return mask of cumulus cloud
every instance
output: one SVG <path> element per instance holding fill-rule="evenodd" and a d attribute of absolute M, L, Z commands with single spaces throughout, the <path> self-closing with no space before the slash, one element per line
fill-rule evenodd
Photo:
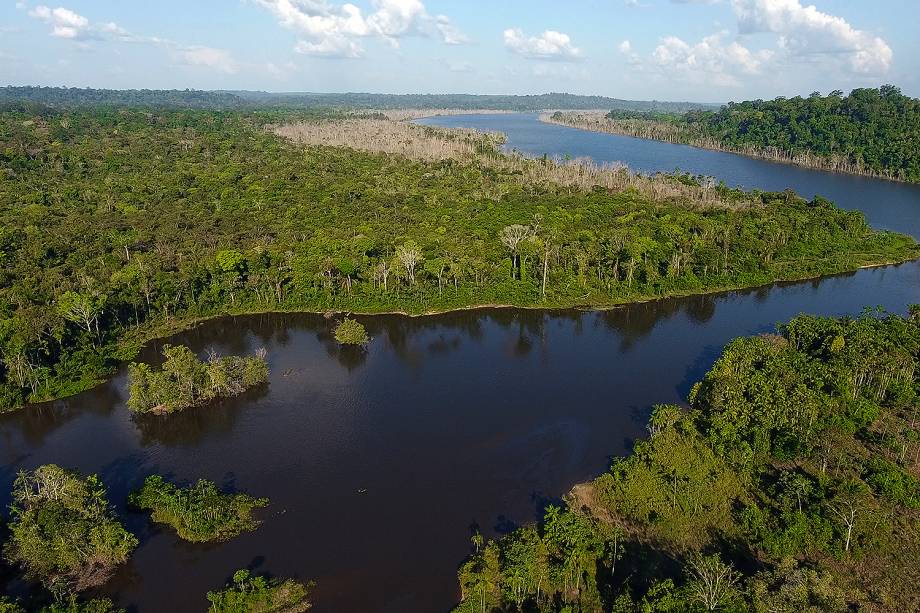
<path fill-rule="evenodd" d="M 664 37 L 651 55 L 653 63 L 670 77 L 693 82 L 705 82 L 720 86 L 737 86 L 741 84 L 740 76 L 760 74 L 764 65 L 773 57 L 773 52 L 766 50 L 754 52 L 735 41 L 724 43 L 725 31 L 704 38 L 699 42 L 691 44 L 675 36 Z"/>
<path fill-rule="evenodd" d="M 88 41 L 112 41 L 153 45 L 166 50 L 177 62 L 191 66 L 205 67 L 228 74 L 237 73 L 240 65 L 227 50 L 199 45 L 188 45 L 153 36 L 143 36 L 134 34 L 113 22 L 95 23 L 83 16 L 65 7 L 50 8 L 44 5 L 38 5 L 27 12 L 29 16 L 49 24 L 51 28 L 50 36 L 74 41 L 82 48 L 90 48 Z"/>
<path fill-rule="evenodd" d="M 210 68 L 226 74 L 235 74 L 238 70 L 238 65 L 230 53 L 226 50 L 203 46 L 191 46 L 178 49 L 177 53 L 182 62 L 191 66 L 200 66 Z"/>
<path fill-rule="evenodd" d="M 92 37 L 93 33 L 88 19 L 64 7 L 50 8 L 44 5 L 39 5 L 29 11 L 29 16 L 48 23 L 51 27 L 51 36 L 67 39 L 83 39 Z"/>
<path fill-rule="evenodd" d="M 298 32 L 302 37 L 295 46 L 295 50 L 305 54 L 329 57 L 359 58 L 364 51 L 359 39 L 373 37 L 385 40 L 394 47 L 398 47 L 400 38 L 410 35 L 437 36 L 445 43 L 454 45 L 467 42 L 466 36 L 456 28 L 445 15 L 430 15 L 421 0 L 372 0 L 373 11 L 366 16 L 359 7 L 349 3 L 339 5 L 323 0 L 253 0 L 256 4 L 270 11 L 282 26 Z"/>
<path fill-rule="evenodd" d="M 505 47 L 514 53 L 531 59 L 550 60 L 572 61 L 580 59 L 582 55 L 581 50 L 573 45 L 570 36 L 564 33 L 552 30 L 546 30 L 541 35 L 527 37 L 520 28 L 511 28 L 504 31 L 503 36 Z"/>
<path fill-rule="evenodd" d="M 802 6 L 800 0 L 731 0 L 738 20 L 739 33 L 746 34 L 767 32 L 779 35 L 779 48 L 795 56 L 820 55 L 830 54 L 845 57 L 851 70 L 858 73 L 884 73 L 889 70 L 893 59 L 892 49 L 882 38 L 855 28 L 842 18 L 819 11 L 815 6 Z"/>

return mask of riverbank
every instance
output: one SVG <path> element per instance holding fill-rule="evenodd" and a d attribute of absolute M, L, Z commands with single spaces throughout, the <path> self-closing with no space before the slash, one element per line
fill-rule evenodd
<path fill-rule="evenodd" d="M 338 316 L 352 315 L 368 317 L 394 315 L 412 318 L 432 317 L 457 312 L 514 309 L 551 312 L 568 310 L 605 311 L 640 304 L 698 296 L 716 296 L 743 291 L 750 291 L 778 285 L 782 286 L 821 280 L 853 274 L 861 270 L 899 266 L 920 260 L 920 244 L 912 255 L 901 260 L 866 261 L 856 266 L 829 273 L 777 278 L 759 283 L 722 285 L 700 290 L 675 291 L 664 294 L 645 294 L 622 299 L 587 295 L 579 300 L 546 300 L 536 303 L 531 301 L 482 303 L 460 303 L 440 308 L 407 309 L 383 306 L 371 309 L 344 305 L 325 304 L 313 307 L 293 305 L 272 305 L 261 308 L 242 307 L 186 317 L 173 317 L 168 321 L 129 330 L 118 342 L 114 353 L 119 363 L 95 378 L 69 389 L 67 394 L 43 399 L 0 412 L 1 414 L 63 400 L 107 383 L 120 367 L 136 358 L 146 345 L 187 331 L 213 320 L 228 317 L 240 317 L 282 313 L 323 315 L 334 321 Z"/>
<path fill-rule="evenodd" d="M 283 124 L 294 142 L 276 136 L 251 117 L 231 116 L 217 128 L 200 112 L 169 118 L 199 126 L 195 143 L 173 147 L 184 131 L 152 127 L 143 116 L 109 116 L 87 111 L 80 117 L 81 135 L 66 147 L 93 171 L 88 175 L 60 174 L 40 161 L 0 187 L 14 205 L 0 211 L 13 239 L 6 251 L 9 276 L 0 290 L 3 322 L 0 406 L 7 408 L 69 396 L 98 383 L 137 352 L 136 346 L 194 319 L 256 310 L 432 313 L 479 306 L 504 305 L 533 308 L 599 308 L 663 297 L 707 293 L 838 273 L 917 257 L 918 245 L 906 236 L 873 231 L 861 214 L 838 209 L 824 198 L 803 199 L 790 191 L 747 191 L 701 182 L 687 175 L 636 176 L 624 169 L 502 155 L 491 137 L 379 120 L 320 119 Z M 23 186 L 34 184 L 59 195 L 98 186 L 107 205 L 95 211 L 57 198 L 33 207 L 22 198 Z M 103 161 L 113 145 L 126 147 L 117 182 L 105 182 Z M 10 129 L 37 138 L 24 123 L 4 118 Z"/>
<path fill-rule="evenodd" d="M 784 164 L 817 171 L 886 180 L 898 183 L 918 184 L 898 177 L 861 168 L 851 164 L 846 160 L 806 153 L 792 154 L 780 149 L 765 150 L 754 148 L 742 148 L 726 146 L 711 139 L 694 137 L 680 132 L 677 126 L 650 120 L 611 120 L 606 117 L 606 113 L 600 112 L 575 112 L 567 114 L 561 118 L 555 118 L 547 113 L 540 113 L 539 118 L 540 122 L 591 132 L 611 134 L 693 147 L 706 150 L 723 152 L 780 164 Z"/>
<path fill-rule="evenodd" d="M 920 446 L 916 442 L 917 407 L 903 401 L 900 390 L 917 382 L 918 307 L 911 307 L 908 313 L 835 318 L 800 314 L 767 335 L 738 337 L 730 343 L 679 404 L 655 404 L 648 418 L 648 433 L 598 478 L 575 485 L 564 498 L 565 506 L 547 506 L 541 523 L 498 536 L 474 552 L 458 572 L 462 601 L 456 610 L 474 610 L 485 594 L 490 608 L 543 599 L 577 603 L 585 610 L 610 610 L 612 602 L 624 609 L 623 603 L 692 602 L 703 568 L 717 569 L 732 582 L 730 600 L 738 610 L 774 610 L 790 585 L 802 586 L 802 569 L 820 573 L 822 598 L 838 604 L 821 610 L 872 609 L 882 611 L 916 610 L 920 600 L 914 587 L 920 578 L 912 562 L 920 552 L 916 529 L 920 502 Z M 513 581 L 523 589 L 513 594 L 488 589 Z M 872 368 L 875 378 L 863 380 L 860 373 Z M 469 587 L 486 584 L 479 594 Z"/>

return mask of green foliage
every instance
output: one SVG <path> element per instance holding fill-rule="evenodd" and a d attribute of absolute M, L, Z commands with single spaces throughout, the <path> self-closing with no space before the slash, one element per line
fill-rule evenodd
<path fill-rule="evenodd" d="M 370 339 L 364 326 L 359 322 L 353 319 L 345 318 L 342 322 L 337 325 L 335 331 L 334 335 L 337 342 L 344 345 L 366 345 Z"/>
<path fill-rule="evenodd" d="M 22 567 L 28 577 L 40 580 L 53 592 L 80 591 L 105 583 L 117 565 L 124 563 L 137 544 L 137 539 L 123 528 L 114 515 L 106 498 L 104 487 L 95 475 L 84 478 L 54 465 L 44 465 L 31 472 L 21 472 L 14 483 L 10 508 L 10 538 L 4 550 L 7 560 Z"/>
<path fill-rule="evenodd" d="M 419 94 L 325 93 L 220 92 L 189 90 L 112 90 L 84 88 L 0 86 L 0 102 L 13 103 L 30 102 L 65 108 L 106 105 L 127 107 L 226 109 L 245 107 L 272 107 L 324 109 L 331 107 L 355 109 L 483 109 L 525 111 L 537 111 L 548 108 L 584 109 L 611 108 L 681 112 L 692 109 L 712 107 L 716 105 L 681 102 L 620 100 L 615 98 L 557 93 L 521 96 L 512 95 Z"/>
<path fill-rule="evenodd" d="M 15 601 L 9 598 L 4 596 L 0 596 L 0 613 L 26 613 L 25 609 L 21 606 Z"/>
<path fill-rule="evenodd" d="M 882 602 L 884 611 L 920 610 L 917 498 L 920 493 L 920 441 L 903 435 L 918 418 L 916 389 L 920 388 L 920 322 L 913 308 L 908 319 L 869 311 L 858 319 L 799 316 L 780 328 L 780 334 L 733 341 L 690 395 L 690 411 L 666 404 L 653 408 L 647 440 L 637 442 L 631 455 L 614 461 L 609 472 L 572 490 L 569 509 L 550 508 L 541 528 L 527 527 L 480 547 L 459 572 L 462 600 L 457 611 L 626 612 L 674 611 L 835 612 L 868 608 Z M 739 567 L 761 570 L 739 574 Z"/>
<path fill-rule="evenodd" d="M 699 546 L 714 532 L 730 533 L 733 525 L 731 512 L 737 500 L 746 496 L 744 481 L 708 446 L 686 417 L 668 426 L 655 431 L 648 440 L 637 442 L 632 455 L 615 461 L 609 473 L 602 476 L 596 482 L 599 500 L 613 512 L 630 520 L 649 524 L 661 537 L 685 545 Z M 659 408 L 655 415 L 665 412 Z"/>
<path fill-rule="evenodd" d="M 615 549 L 617 534 L 583 515 L 551 506 L 546 511 L 541 531 L 531 527 L 521 529 L 505 539 L 489 543 L 469 559 L 458 571 L 463 602 L 454 610 L 458 613 L 503 610 L 503 603 L 508 603 L 508 610 L 595 610 L 602 605 L 597 580 L 599 566 L 607 567 L 612 559 L 610 555 Z"/>
<path fill-rule="evenodd" d="M 210 603 L 209 613 L 301 613 L 312 607 L 309 598 L 312 584 L 304 585 L 293 580 L 269 580 L 260 576 L 253 577 L 248 570 L 239 570 L 234 574 L 232 583 L 222 590 L 208 593 L 207 598 Z"/>
<path fill-rule="evenodd" d="M 883 458 L 877 457 L 872 457 L 867 464 L 867 472 L 865 480 L 876 492 L 892 501 L 907 507 L 915 509 L 920 508 L 920 479 L 908 473 L 896 464 Z"/>
<path fill-rule="evenodd" d="M 859 213 L 839 211 L 818 198 L 811 204 L 790 193 L 746 194 L 713 186 L 714 208 L 676 196 L 655 200 L 631 190 L 581 189 L 521 177 L 520 171 L 452 160 L 424 162 L 339 148 L 298 147 L 265 130 L 265 123 L 298 117 L 298 113 L 176 110 L 137 111 L 96 107 L 65 110 L 16 106 L 0 113 L 0 325 L 0 410 L 74 393 L 95 384 L 146 340 L 198 319 L 228 313 L 274 310 L 418 313 L 487 304 L 534 306 L 604 305 L 677 294 L 696 293 L 851 270 L 863 264 L 899 261 L 919 253 L 909 237 L 872 231 Z M 533 234 L 512 254 L 500 240 L 507 227 L 525 227 Z"/>
<path fill-rule="evenodd" d="M 152 511 L 151 517 L 154 522 L 167 524 L 174 528 L 181 538 L 193 542 L 226 541 L 242 533 L 256 529 L 261 523 L 252 517 L 253 510 L 267 506 L 269 501 L 265 498 L 255 498 L 243 493 L 223 494 L 212 481 L 200 480 L 194 485 L 186 488 L 180 488 L 154 474 L 145 480 L 143 487 L 130 495 L 129 502 L 135 508 Z"/>
<path fill-rule="evenodd" d="M 123 609 L 117 609 L 109 599 L 93 599 L 85 601 L 79 601 L 75 596 L 71 596 L 64 601 L 55 603 L 41 610 L 41 613 L 125 613 Z"/>
<path fill-rule="evenodd" d="M 204 404 L 218 398 L 229 398 L 240 394 L 250 388 L 268 382 L 268 366 L 262 349 L 255 356 L 243 357 L 234 356 L 220 357 L 212 353 L 207 361 L 201 361 L 188 347 L 164 345 L 163 350 L 164 362 L 158 371 L 145 364 L 132 363 L 129 367 L 129 394 L 128 405 L 134 412 L 165 414 Z"/>
<path fill-rule="evenodd" d="M 67 598 L 40 609 L 37 613 L 124 613 L 124 609 L 116 609 L 111 601 L 104 599 L 94 599 L 86 601 L 77 600 L 76 596 L 71 595 Z M 16 602 L 5 597 L 0 597 L 0 613 L 26 613 L 26 609 Z"/>
<path fill-rule="evenodd" d="M 920 139 L 920 100 L 903 95 L 897 87 L 886 85 L 879 88 L 854 89 L 847 97 L 838 91 L 825 96 L 815 93 L 808 97 L 778 98 L 771 101 L 760 100 L 728 103 L 719 110 L 692 110 L 681 116 L 671 113 L 642 113 L 612 110 L 608 118 L 631 130 L 648 134 L 652 138 L 711 146 L 799 163 L 808 166 L 883 176 L 920 183 L 920 149 L 915 145 Z"/>
<path fill-rule="evenodd" d="M 789 557 L 781 561 L 775 569 L 759 574 L 752 579 L 750 589 L 752 604 L 751 610 L 756 613 L 843 613 L 849 610 L 846 595 L 835 582 L 832 574 L 797 562 Z"/>

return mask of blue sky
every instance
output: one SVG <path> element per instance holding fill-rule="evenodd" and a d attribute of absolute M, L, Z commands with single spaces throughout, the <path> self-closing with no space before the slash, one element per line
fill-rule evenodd
<path fill-rule="evenodd" d="M 325 91 L 514 93 L 521 94 L 560 91 L 640 99 L 716 101 L 771 97 L 893 83 L 912 96 L 920 95 L 920 19 L 917 0 L 699 0 L 352 0 L 155 0 L 62 0 L 48 3 L 2 0 L 0 7 L 0 83 L 120 88 L 256 89 L 274 91 Z"/>

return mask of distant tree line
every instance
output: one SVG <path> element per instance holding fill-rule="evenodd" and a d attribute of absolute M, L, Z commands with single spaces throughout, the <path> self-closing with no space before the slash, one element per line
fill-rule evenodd
<path fill-rule="evenodd" d="M 183 108 L 206 109 L 304 108 L 375 109 L 480 109 L 518 111 L 537 111 L 547 109 L 614 109 L 649 110 L 679 113 L 695 109 L 713 108 L 717 105 L 701 103 L 654 101 L 632 101 L 599 96 L 586 96 L 563 93 L 553 93 L 534 95 L 402 94 L 349 93 L 279 93 L 248 91 L 151 90 L 119 90 L 54 87 L 7 86 L 0 88 L 0 106 L 4 103 L 31 102 L 59 108 L 69 108 L 104 105 L 122 107 Z"/>

